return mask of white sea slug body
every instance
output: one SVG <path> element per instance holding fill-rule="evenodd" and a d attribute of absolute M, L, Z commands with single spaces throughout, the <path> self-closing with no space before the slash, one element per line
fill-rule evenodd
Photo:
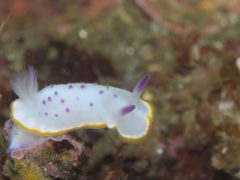
<path fill-rule="evenodd" d="M 73 130 L 83 128 L 96 128 L 101 127 L 116 128 L 121 136 L 129 140 L 137 140 L 143 137 L 148 133 L 151 122 L 153 118 L 152 109 L 148 103 L 140 98 L 141 95 L 148 81 L 147 75 L 140 80 L 132 92 L 122 89 L 109 86 L 104 86 L 96 84 L 84 83 L 75 83 L 52 85 L 46 87 L 39 91 L 35 71 L 32 67 L 27 72 L 18 77 L 12 84 L 14 91 L 20 97 L 11 104 L 11 118 L 18 127 L 12 128 L 12 133 L 18 131 L 18 134 L 29 136 L 33 135 L 33 139 L 30 138 L 30 141 L 34 141 L 38 140 L 42 142 L 52 136 L 60 135 Z M 10 134 L 10 149 L 18 148 L 24 144 L 27 142 L 19 142 L 25 140 L 20 136 L 14 136 Z"/>

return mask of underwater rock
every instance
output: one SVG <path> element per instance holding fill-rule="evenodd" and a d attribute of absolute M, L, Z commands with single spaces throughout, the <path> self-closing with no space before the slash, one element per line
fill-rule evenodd
<path fill-rule="evenodd" d="M 61 142 L 59 141 L 67 140 L 75 149 L 81 153 L 84 151 L 84 145 L 81 143 L 73 139 L 70 135 L 66 134 L 62 134 L 64 135 L 53 136 L 44 138 L 45 137 L 40 137 L 43 138 L 38 144 L 34 144 L 31 148 L 21 148 L 18 150 L 11 151 L 9 152 L 11 156 L 12 157 L 16 159 L 29 158 L 35 157 L 40 155 L 46 148 L 46 145 L 47 141 L 51 139 L 51 140 Z M 4 128 L 5 136 L 7 136 L 10 132 L 14 126 L 13 122 L 10 120 L 8 120 L 5 124 Z M 19 131 L 18 133 L 20 133 Z"/>
<path fill-rule="evenodd" d="M 219 170 L 222 170 L 229 173 L 230 174 L 234 175 L 236 178 L 240 178 L 240 169 L 239 165 L 240 159 L 240 150 L 239 152 L 240 147 L 240 143 L 239 139 L 231 138 L 227 138 L 227 139 L 219 143 L 215 146 L 215 149 L 213 155 L 211 159 L 211 163 L 213 167 Z"/>
<path fill-rule="evenodd" d="M 8 158 L 3 165 L 3 174 L 8 177 L 14 178 L 17 172 L 22 179 L 49 179 L 51 176 L 57 178 L 62 178 L 66 179 L 75 177 L 78 174 L 73 170 L 84 162 L 84 157 L 88 157 L 88 155 L 84 153 L 86 149 L 83 143 L 76 140 L 69 135 L 62 135 L 51 138 L 40 144 L 31 149 L 12 152 L 10 156 L 14 159 Z M 6 136 L 13 124 L 10 120 L 6 122 L 4 131 Z M 71 146 L 66 149 L 63 140 L 67 141 Z M 53 141 L 57 143 L 58 150 L 54 149 Z M 59 149 L 62 149 L 60 153 Z"/>

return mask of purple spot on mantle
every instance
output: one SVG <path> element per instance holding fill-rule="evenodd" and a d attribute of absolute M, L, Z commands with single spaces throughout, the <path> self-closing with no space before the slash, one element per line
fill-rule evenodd
<path fill-rule="evenodd" d="M 101 90 L 100 89 L 99 94 L 103 94 L 105 92 Z"/>
<path fill-rule="evenodd" d="M 77 97 L 76 96 L 76 100 L 79 100 L 81 98 Z"/>
<path fill-rule="evenodd" d="M 56 113 L 54 116 L 57 118 L 59 115 Z"/>
<path fill-rule="evenodd" d="M 92 102 L 88 104 L 91 106 L 92 108 L 94 105 Z"/>
<path fill-rule="evenodd" d="M 44 101 L 43 99 L 42 104 L 44 104 L 45 106 L 46 102 L 45 99 Z"/>
<path fill-rule="evenodd" d="M 56 91 L 55 90 L 54 95 L 58 95 L 58 92 Z"/>
<path fill-rule="evenodd" d="M 65 109 L 66 112 L 70 112 L 70 109 L 68 108 Z"/>
<path fill-rule="evenodd" d="M 83 85 L 80 85 L 81 90 L 82 89 L 85 88 L 85 85 L 81 84 Z"/>
<path fill-rule="evenodd" d="M 48 113 L 46 112 L 43 113 L 45 114 L 43 115 L 48 116 Z"/>
<path fill-rule="evenodd" d="M 69 85 L 68 88 L 71 89 L 74 87 L 71 85 Z"/>
<path fill-rule="evenodd" d="M 115 94 L 114 93 L 113 97 L 116 98 L 119 96 Z"/>
<path fill-rule="evenodd" d="M 49 95 L 48 100 L 49 101 L 53 100 L 52 99 Z"/>
<path fill-rule="evenodd" d="M 54 85 L 50 85 L 51 89 L 53 86 Z"/>
<path fill-rule="evenodd" d="M 61 99 L 61 103 L 64 103 L 65 102 L 64 99 Z"/>
<path fill-rule="evenodd" d="M 125 115 L 133 111 L 136 107 L 135 105 L 131 105 L 123 107 L 120 111 L 120 115 L 124 116 Z"/>

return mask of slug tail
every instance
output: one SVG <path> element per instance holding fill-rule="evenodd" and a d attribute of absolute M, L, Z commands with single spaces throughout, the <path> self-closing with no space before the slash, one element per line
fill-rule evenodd
<path fill-rule="evenodd" d="M 38 91 L 38 84 L 37 80 L 36 73 L 35 69 L 31 66 L 29 66 L 28 70 L 24 72 L 19 74 L 11 83 L 13 90 L 18 97 L 23 100 L 31 99 Z"/>
<path fill-rule="evenodd" d="M 36 135 L 26 131 L 16 125 L 13 125 L 9 133 L 9 146 L 6 152 L 10 154 L 11 154 L 11 156 L 17 159 L 23 158 L 21 156 L 17 157 L 18 154 L 17 153 L 15 155 L 15 152 L 20 152 L 22 151 L 31 149 L 44 142 L 48 140 L 51 137 L 42 136 L 44 137 L 38 136 Z M 21 154 L 21 153 L 19 154 L 20 156 Z"/>
<path fill-rule="evenodd" d="M 133 91 L 133 95 L 134 94 L 138 97 L 140 97 L 142 94 L 149 81 L 149 77 L 150 76 L 146 75 L 142 77 L 138 82 L 135 87 Z"/>

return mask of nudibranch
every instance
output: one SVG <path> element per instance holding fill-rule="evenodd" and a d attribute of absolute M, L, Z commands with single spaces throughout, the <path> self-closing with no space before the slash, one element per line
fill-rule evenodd
<path fill-rule="evenodd" d="M 25 149 L 45 141 L 51 137 L 64 134 L 77 129 L 86 128 L 99 128 L 106 127 L 116 129 L 123 138 L 127 140 L 134 141 L 141 139 L 148 133 L 153 117 L 152 106 L 140 97 L 149 80 L 149 76 L 144 76 L 137 84 L 132 92 L 122 89 L 110 86 L 105 86 L 94 83 L 79 83 L 57 84 L 51 85 L 46 87 L 41 90 L 38 90 L 38 84 L 36 76 L 36 72 L 31 66 L 27 71 L 18 76 L 12 83 L 12 87 L 14 91 L 19 98 L 11 103 L 10 112 L 11 118 L 14 123 L 14 125 L 10 132 L 10 142 L 9 151 L 17 149 Z"/>

